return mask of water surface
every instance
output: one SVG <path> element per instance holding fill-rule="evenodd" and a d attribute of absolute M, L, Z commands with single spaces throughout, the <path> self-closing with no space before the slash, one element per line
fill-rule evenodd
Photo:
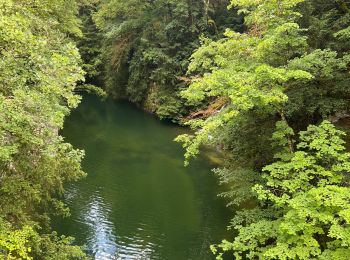
<path fill-rule="evenodd" d="M 103 102 L 93 96 L 86 96 L 78 109 L 74 111 L 67 121 L 63 133 L 67 141 L 87 152 L 82 166 L 88 174 L 87 178 L 67 188 L 65 200 L 71 209 L 72 216 L 56 224 L 56 229 L 62 234 L 75 236 L 78 244 L 85 244 L 88 252 L 96 259 L 214 259 L 209 249 L 210 244 L 218 242 L 227 235 L 226 227 L 230 214 L 221 199 L 217 197 L 218 191 L 217 180 L 210 170 L 213 166 L 203 159 L 195 160 L 187 169 L 183 165 L 183 150 L 173 139 L 186 130 L 175 125 L 163 122 L 125 102 L 109 100 Z"/>

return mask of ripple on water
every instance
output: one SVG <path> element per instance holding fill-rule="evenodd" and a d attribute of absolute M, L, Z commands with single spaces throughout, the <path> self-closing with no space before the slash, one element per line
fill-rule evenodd
<path fill-rule="evenodd" d="M 143 233 L 148 231 L 151 227 L 147 224 L 143 223 L 139 223 L 139 226 L 136 230 L 135 236 L 130 237 L 126 236 L 117 236 L 118 232 L 112 222 L 108 220 L 108 215 L 111 211 L 111 207 L 105 203 L 102 196 L 101 197 L 97 191 L 90 199 L 81 215 L 80 219 L 76 219 L 77 222 L 82 223 L 87 226 L 88 235 L 87 236 L 87 246 L 90 250 L 90 252 L 96 260 L 118 259 L 143 259 L 141 260 L 159 258 L 160 256 L 157 252 L 161 248 L 160 244 L 145 241 Z M 158 241 L 162 241 L 165 237 L 159 237 Z M 151 238 L 150 234 L 145 237 Z"/>
<path fill-rule="evenodd" d="M 138 260 L 156 259 L 177 260 L 189 259 L 196 260 L 213 258 L 209 248 L 210 244 L 218 242 L 225 236 L 224 231 L 231 215 L 225 207 L 224 202 L 220 203 L 215 199 L 218 192 L 215 178 L 210 173 L 211 166 L 202 160 L 192 163 L 190 167 L 183 168 L 183 149 L 172 141 L 177 135 L 186 131 L 155 119 L 151 116 L 123 102 L 119 103 L 111 100 L 104 103 L 92 96 L 87 96 L 77 110 L 73 112 L 66 123 L 63 134 L 75 147 L 87 151 L 82 167 L 88 174 L 87 178 L 69 187 L 65 195 L 65 201 L 71 209 L 72 217 L 66 220 L 58 220 L 55 229 L 61 234 L 77 237 L 77 244 L 84 244 L 88 252 L 96 259 L 106 260 L 113 259 Z"/>

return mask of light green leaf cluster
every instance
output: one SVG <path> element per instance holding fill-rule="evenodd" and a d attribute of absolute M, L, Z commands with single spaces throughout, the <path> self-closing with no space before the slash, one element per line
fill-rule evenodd
<path fill-rule="evenodd" d="M 20 259 L 31 260 L 34 258 L 30 257 L 31 248 L 27 246 L 29 240 L 35 233 L 31 227 L 27 226 L 20 230 L 4 232 L 0 232 L 0 248 L 5 249 L 6 253 L 0 252 L 0 256 L 6 259 L 12 260 L 20 258 Z M 0 228 L 4 228 L 3 226 Z"/>
<path fill-rule="evenodd" d="M 234 226 L 240 233 L 232 243 L 225 241 L 218 247 L 225 251 L 233 250 L 237 260 L 241 259 L 244 255 L 250 259 L 258 258 L 263 259 L 345 259 L 350 253 L 350 190 L 347 179 L 350 171 L 350 153 L 346 152 L 342 138 L 344 133 L 338 130 L 329 121 L 325 121 L 319 126 L 311 126 L 305 131 L 300 133 L 300 141 L 297 146 L 297 150 L 287 159 L 280 160 L 265 167 L 263 177 L 266 181 L 264 185 L 259 184 L 254 186 L 258 199 L 270 208 L 274 208 L 276 212 L 268 217 L 261 216 L 253 222 Z M 280 141 L 280 136 L 275 136 Z"/>
<path fill-rule="evenodd" d="M 289 20 L 299 16 L 300 14 L 292 9 L 299 4 L 305 2 L 305 0 L 247 0 L 231 0 L 230 3 L 229 8 L 238 7 L 242 13 L 248 14 L 245 20 L 248 25 L 253 27 L 257 26 L 259 31 L 264 31 L 270 29 L 271 26 L 274 27 L 279 24 L 283 24 L 287 20 Z"/>

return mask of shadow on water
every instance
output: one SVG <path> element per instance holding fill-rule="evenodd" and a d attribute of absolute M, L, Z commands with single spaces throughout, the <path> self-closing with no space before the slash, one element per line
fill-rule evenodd
<path fill-rule="evenodd" d="M 184 133 L 186 129 L 159 120 L 124 101 L 107 100 L 103 102 L 94 96 L 85 96 L 83 102 L 68 119 L 62 133 L 66 140 L 76 147 L 86 151 L 83 167 L 88 174 L 87 178 L 68 187 L 65 200 L 71 209 L 72 217 L 55 222 L 55 228 L 62 234 L 75 236 L 78 244 L 85 244 L 88 252 L 97 259 L 214 259 L 208 245 L 218 242 L 227 236 L 226 226 L 232 213 L 225 207 L 225 202 L 216 196 L 219 192 L 216 178 L 211 172 L 212 165 L 202 158 L 196 160 L 188 167 L 183 167 L 183 151 L 180 145 L 172 141 L 179 134 Z"/>

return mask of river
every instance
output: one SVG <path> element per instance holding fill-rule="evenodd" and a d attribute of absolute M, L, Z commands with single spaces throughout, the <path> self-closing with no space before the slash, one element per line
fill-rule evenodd
<path fill-rule="evenodd" d="M 179 134 L 183 133 L 187 130 L 170 123 L 160 121 L 127 102 L 110 100 L 102 101 L 94 96 L 86 95 L 81 104 L 68 118 L 62 133 L 66 141 L 71 143 L 77 148 L 85 150 L 86 154 L 82 168 L 88 173 L 88 177 L 79 182 L 68 186 L 64 199 L 71 210 L 71 217 L 63 220 L 55 221 L 54 227 L 61 234 L 75 236 L 77 244 L 85 245 L 86 251 L 96 259 L 164 259 L 168 260 L 197 259 L 214 259 L 209 249 L 210 244 L 219 242 L 228 235 L 226 228 L 231 214 L 225 206 L 225 202 L 216 195 L 220 192 L 216 178 L 210 170 L 213 166 L 204 157 L 193 161 L 189 167 L 183 167 L 183 148 L 172 140 Z"/>

